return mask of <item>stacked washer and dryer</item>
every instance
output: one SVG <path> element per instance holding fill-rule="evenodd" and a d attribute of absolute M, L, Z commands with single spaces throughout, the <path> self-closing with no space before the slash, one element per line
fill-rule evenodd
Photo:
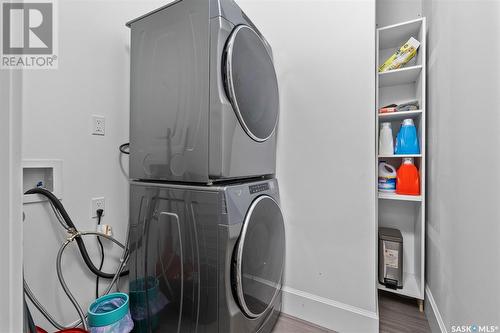
<path fill-rule="evenodd" d="M 271 332 L 280 312 L 285 250 L 285 236 L 283 216 L 280 208 L 278 184 L 274 178 L 276 161 L 276 130 L 279 112 L 279 95 L 271 48 L 262 35 L 233 0 L 179 0 L 127 23 L 131 29 L 130 218 L 129 237 L 131 253 L 129 264 L 130 274 L 129 290 L 131 310 L 137 332 Z"/>

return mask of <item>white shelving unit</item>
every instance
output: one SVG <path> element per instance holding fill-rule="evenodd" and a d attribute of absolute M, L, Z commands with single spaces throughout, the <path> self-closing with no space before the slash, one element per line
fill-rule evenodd
<path fill-rule="evenodd" d="M 421 153 L 417 155 L 378 155 L 378 144 L 376 148 L 376 168 L 378 173 L 378 162 L 383 160 L 397 168 L 401 165 L 403 157 L 413 157 L 420 174 L 421 192 L 420 196 L 400 195 L 393 193 L 378 193 L 377 216 L 377 227 L 389 227 L 399 229 L 403 236 L 403 288 L 395 290 L 378 283 L 378 289 L 383 290 L 417 299 L 421 310 L 423 309 L 425 278 L 425 220 L 426 200 L 425 196 L 426 180 L 425 164 L 426 160 L 426 24 L 425 17 L 414 20 L 377 29 L 377 35 L 376 102 L 376 139 L 378 143 L 380 126 L 380 122 L 391 122 L 394 137 L 396 137 L 402 120 L 410 118 L 414 120 L 418 133 Z M 411 37 L 414 37 L 421 43 L 417 55 L 407 65 L 400 69 L 379 73 L 377 68 L 390 56 Z M 421 110 L 381 114 L 377 113 L 379 108 L 391 104 L 397 104 L 417 99 Z"/>

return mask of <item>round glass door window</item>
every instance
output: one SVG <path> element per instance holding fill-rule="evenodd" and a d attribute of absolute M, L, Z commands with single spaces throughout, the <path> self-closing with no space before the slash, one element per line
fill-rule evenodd
<path fill-rule="evenodd" d="M 279 110 L 279 96 L 277 79 L 272 59 L 264 42 L 254 29 L 245 25 L 239 25 L 234 29 L 229 38 L 225 48 L 224 79 L 226 92 L 240 123 L 248 135 L 254 140 L 260 142 L 266 141 L 274 132 L 277 125 Z"/>
<path fill-rule="evenodd" d="M 235 264 L 233 268 L 233 281 L 238 302 L 242 310 L 248 317 L 255 318 L 260 316 L 269 308 L 280 291 L 284 264 L 285 242 L 284 220 L 280 208 L 273 198 L 263 195 L 254 200 L 247 213 L 239 240 L 235 251 Z"/>

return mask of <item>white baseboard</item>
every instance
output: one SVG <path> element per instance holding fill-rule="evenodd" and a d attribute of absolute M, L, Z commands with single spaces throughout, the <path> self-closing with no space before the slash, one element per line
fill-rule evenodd
<path fill-rule="evenodd" d="M 425 312 L 430 326 L 433 333 L 448 333 L 445 325 L 433 296 L 431 291 L 428 285 L 426 283 L 425 290 L 426 300 L 427 306 L 425 307 L 426 311 Z"/>
<path fill-rule="evenodd" d="M 319 326 L 339 332 L 364 332 L 368 333 L 370 332 L 377 333 L 379 327 L 378 322 L 379 318 L 377 313 L 312 294 L 289 287 L 283 287 L 283 305 L 282 310 L 285 314 L 310 322 Z"/>

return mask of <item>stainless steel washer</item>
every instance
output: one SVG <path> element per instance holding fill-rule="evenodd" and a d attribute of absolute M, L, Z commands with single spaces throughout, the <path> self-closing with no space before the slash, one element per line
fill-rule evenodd
<path fill-rule="evenodd" d="M 130 245 L 132 252 L 129 264 L 130 274 L 130 304 L 136 332 L 233 332 L 238 333 L 271 332 L 281 310 L 281 292 L 285 250 L 285 234 L 283 217 L 279 203 L 279 194 L 277 181 L 273 179 L 217 186 L 190 186 L 133 182 L 131 186 Z"/>

